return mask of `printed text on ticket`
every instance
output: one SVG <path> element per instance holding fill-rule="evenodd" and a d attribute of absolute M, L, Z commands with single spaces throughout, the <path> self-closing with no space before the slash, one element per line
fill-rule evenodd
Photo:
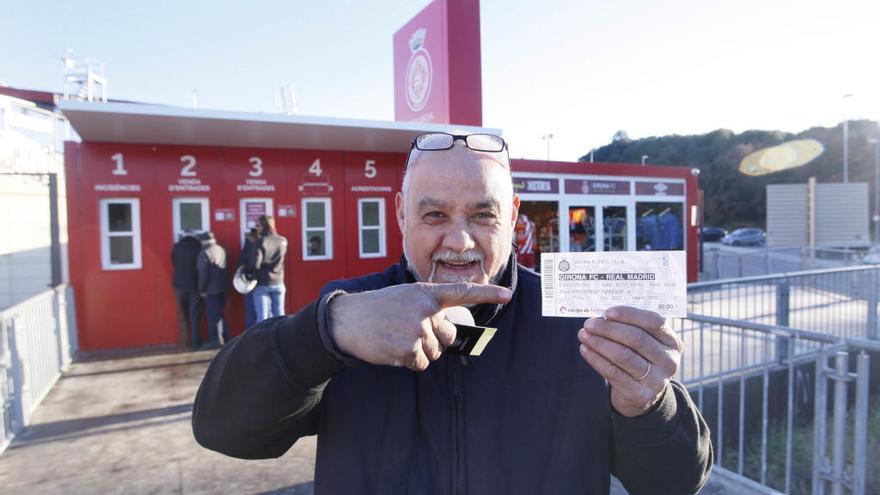
<path fill-rule="evenodd" d="M 655 312 L 664 317 L 686 318 L 687 309 L 686 288 L 686 257 L 684 251 L 648 251 L 628 252 L 595 252 L 541 253 L 542 301 L 542 316 L 585 317 L 602 316 L 607 308 L 614 306 L 630 306 Z"/>

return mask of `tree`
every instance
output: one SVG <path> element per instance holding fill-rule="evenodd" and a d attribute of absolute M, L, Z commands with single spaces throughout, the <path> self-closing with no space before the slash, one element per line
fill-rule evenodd
<path fill-rule="evenodd" d="M 626 143 L 631 141 L 628 134 L 625 130 L 618 130 L 612 137 L 612 143 L 622 142 Z"/>

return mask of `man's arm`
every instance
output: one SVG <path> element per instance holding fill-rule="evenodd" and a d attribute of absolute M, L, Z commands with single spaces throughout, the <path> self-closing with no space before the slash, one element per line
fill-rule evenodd
<path fill-rule="evenodd" d="M 696 494 L 708 478 L 713 461 L 713 453 L 709 429 L 684 387 L 677 382 L 671 382 L 661 398 L 652 409 L 639 417 L 631 418 L 612 412 L 613 456 L 612 472 L 620 480 L 631 495 L 650 494 Z"/>
<path fill-rule="evenodd" d="M 264 247 L 263 246 L 262 238 L 256 241 L 252 248 L 248 265 L 251 272 L 256 273 L 259 269 L 262 263 L 264 254 L 263 251 Z"/>
<path fill-rule="evenodd" d="M 501 287 L 461 283 L 457 284 L 404 284 L 356 294 L 330 292 L 295 315 L 267 320 L 227 344 L 213 360 L 200 387 L 193 409 L 193 428 L 196 439 L 202 446 L 234 457 L 247 458 L 280 457 L 301 436 L 316 434 L 323 390 L 330 378 L 347 365 L 355 365 L 363 361 L 375 364 L 406 366 L 415 370 L 424 370 L 430 362 L 439 358 L 442 346 L 450 345 L 455 337 L 455 327 L 443 317 L 441 308 L 464 304 L 508 302 L 511 292 Z"/>
<path fill-rule="evenodd" d="M 669 329 L 659 314 L 630 307 L 614 307 L 607 310 L 604 317 L 587 320 L 578 335 L 581 355 L 610 385 L 614 442 L 614 471 L 632 495 L 657 493 L 686 494 L 696 493 L 708 477 L 712 462 L 712 449 L 708 428 L 683 387 L 672 380 L 679 367 L 683 344 L 676 334 Z"/>
<path fill-rule="evenodd" d="M 321 399 L 325 385 L 344 365 L 329 353 L 321 340 L 320 327 L 323 323 L 328 295 L 304 308 L 295 315 L 265 320 L 224 346 L 211 363 L 198 391 L 193 410 L 192 425 L 196 440 L 204 447 L 234 457 L 252 459 L 280 457 L 302 436 L 316 434 Z"/>

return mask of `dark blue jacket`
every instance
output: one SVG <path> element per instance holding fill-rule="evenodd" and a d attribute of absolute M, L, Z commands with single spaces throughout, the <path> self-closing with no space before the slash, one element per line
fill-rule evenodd
<path fill-rule="evenodd" d="M 318 434 L 315 485 L 317 494 L 449 494 L 530 494 L 607 494 L 612 470 L 632 493 L 694 493 L 707 477 L 712 457 L 707 428 L 684 390 L 675 383 L 654 409 L 639 418 L 624 418 L 610 409 L 606 382 L 580 357 L 576 334 L 583 320 L 541 317 L 539 275 L 523 268 L 508 269 L 501 283 L 514 289 L 513 299 L 504 306 L 480 306 L 474 311 L 477 323 L 497 327 L 498 332 L 479 358 L 444 355 L 422 372 L 359 363 L 336 352 L 326 330 L 326 303 L 333 290 L 365 291 L 414 281 L 403 265 L 394 265 L 383 273 L 328 284 L 320 299 L 295 315 L 263 322 L 226 346 L 211 365 L 199 391 L 193 413 L 193 427 L 197 440 L 208 448 L 240 458 L 280 457 L 300 436 Z"/>

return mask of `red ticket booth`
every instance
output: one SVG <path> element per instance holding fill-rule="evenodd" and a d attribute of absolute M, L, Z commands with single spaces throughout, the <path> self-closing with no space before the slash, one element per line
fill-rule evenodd
<path fill-rule="evenodd" d="M 178 337 L 177 311 L 172 290 L 171 248 L 184 229 L 211 230 L 227 251 L 231 274 L 239 258 L 244 235 L 264 213 L 274 214 L 279 232 L 289 240 L 285 270 L 288 314 L 294 312 L 312 300 L 327 281 L 383 270 L 400 258 L 402 237 L 395 219 L 394 196 L 399 191 L 406 154 L 413 137 L 423 132 L 452 130 L 452 126 L 396 122 L 373 122 L 184 109 L 120 103 L 99 104 L 64 102 L 62 108 L 83 141 L 67 143 L 65 151 L 68 210 L 70 274 L 76 297 L 80 349 L 91 350 L 176 344 Z M 522 212 L 534 222 L 539 250 L 687 249 L 691 280 L 696 275 L 696 233 L 691 217 L 696 199 L 696 181 L 687 168 L 512 160 L 515 187 L 522 198 Z M 667 225 L 678 224 L 680 235 L 661 246 L 647 234 L 645 218 L 665 211 Z M 234 336 L 244 330 L 242 296 L 231 291 L 226 313 Z M 499 129 L 463 128 L 467 131 L 500 133 Z"/>

